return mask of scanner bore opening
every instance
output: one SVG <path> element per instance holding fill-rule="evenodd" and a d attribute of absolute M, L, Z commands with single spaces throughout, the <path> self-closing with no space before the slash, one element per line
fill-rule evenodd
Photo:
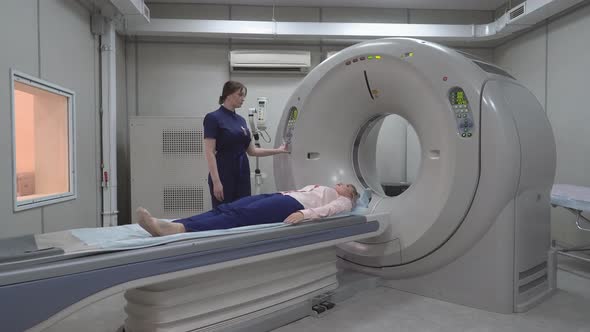
<path fill-rule="evenodd" d="M 393 113 L 382 113 L 372 117 L 361 126 L 354 141 L 353 154 L 353 162 L 355 174 L 364 188 L 368 188 L 378 195 L 385 197 L 393 197 L 401 195 L 410 187 L 416 178 L 420 164 L 421 154 L 421 148 L 418 136 L 410 122 L 400 115 Z"/>

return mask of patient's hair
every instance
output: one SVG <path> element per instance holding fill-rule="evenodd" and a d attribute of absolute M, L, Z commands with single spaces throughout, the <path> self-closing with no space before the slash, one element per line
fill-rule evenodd
<path fill-rule="evenodd" d="M 359 194 L 356 188 L 353 184 L 350 184 L 352 189 L 352 197 L 351 199 L 352 203 L 352 207 L 354 210 L 358 197 L 359 199 Z"/>

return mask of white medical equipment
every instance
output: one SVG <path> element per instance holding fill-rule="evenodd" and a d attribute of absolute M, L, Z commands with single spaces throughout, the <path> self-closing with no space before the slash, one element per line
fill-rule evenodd
<path fill-rule="evenodd" d="M 361 43 L 341 51 L 324 61 L 305 77 L 287 102 L 275 140 L 289 143 L 290 155 L 275 156 L 274 171 L 277 189 L 283 190 L 311 183 L 350 182 L 361 188 L 370 188 L 376 193 L 370 205 L 370 212 L 389 215 L 387 229 L 381 236 L 338 246 L 341 267 L 382 277 L 381 284 L 398 289 L 486 310 L 507 313 L 527 310 L 551 293 L 547 264 L 550 244 L 549 199 L 555 171 L 555 142 L 546 114 L 534 95 L 501 68 L 431 42 L 400 38 L 390 38 Z M 371 134 L 382 118 L 396 113 L 406 119 L 415 128 L 421 147 L 421 161 L 415 181 L 404 193 L 396 197 L 386 197 L 376 176 L 375 151 L 377 135 Z"/>
<path fill-rule="evenodd" d="M 268 98 L 264 97 L 258 97 L 257 99 L 256 116 L 256 125 L 257 129 L 263 131 L 267 129 L 266 122 L 266 112 L 268 100 Z"/>
<path fill-rule="evenodd" d="M 249 108 L 249 113 L 248 117 L 251 130 L 254 141 L 255 148 L 260 148 L 260 141 L 259 143 L 260 136 L 256 124 L 256 120 L 254 119 L 256 115 L 256 108 Z M 259 195 L 261 191 L 261 186 L 263 182 L 261 171 L 259 165 L 259 158 L 258 155 L 255 159 L 254 183 L 255 188 L 254 193 Z"/>
<path fill-rule="evenodd" d="M 260 141 L 261 136 L 266 143 L 270 143 L 271 139 L 267 131 L 266 118 L 266 110 L 268 102 L 268 98 L 264 97 L 257 97 L 257 107 L 253 108 L 249 108 L 248 117 L 251 130 L 255 143 L 254 143 L 257 148 L 261 148 Z M 254 194 L 261 194 L 261 187 L 263 183 L 263 175 L 260 169 L 259 157 L 255 157 L 254 185 L 255 187 Z"/>
<path fill-rule="evenodd" d="M 11 317 L 3 321 L 2 332 L 41 331 L 74 312 L 101 299 L 125 290 L 127 316 L 125 331 L 191 331 L 201 329 L 223 331 L 239 326 L 248 331 L 262 330 L 283 325 L 310 313 L 311 306 L 304 305 L 313 298 L 337 288 L 334 244 L 376 235 L 383 231 L 380 224 L 374 219 L 351 215 L 347 217 L 290 227 L 262 226 L 256 231 L 227 230 L 229 235 L 213 234 L 205 238 L 191 238 L 192 234 L 181 235 L 165 245 L 153 246 L 154 243 L 140 243 L 141 234 L 134 237 L 125 232 L 123 242 L 117 244 L 87 236 L 76 237 L 76 232 L 89 233 L 84 230 L 78 230 L 27 236 L 0 241 L 0 309 L 3 317 Z M 293 305 L 299 305 L 297 315 L 285 314 L 268 323 L 263 318 Z M 138 250 L 121 250 L 131 246 L 142 248 Z"/>
<path fill-rule="evenodd" d="M 338 288 L 336 262 L 342 267 L 380 276 L 382 285 L 470 306 L 505 313 L 527 310 L 552 292 L 548 268 L 550 191 L 555 171 L 555 144 L 547 116 L 533 94 L 501 69 L 434 43 L 412 39 L 392 38 L 365 42 L 348 48 L 327 59 L 307 75 L 289 99 L 278 128 L 276 142 L 286 142 L 292 154 L 274 156 L 274 177 L 279 190 L 291 189 L 312 183 L 349 182 L 374 191 L 367 215 L 204 240 L 189 240 L 157 247 L 63 260 L 58 250 L 41 257 L 0 265 L 0 311 L 12 319 L 2 328 L 15 332 L 32 327 L 37 331 L 89 303 L 126 289 L 128 319 L 126 325 L 127 331 L 190 331 L 269 330 L 311 313 L 310 300 Z M 416 130 L 422 148 L 420 169 L 413 184 L 398 197 L 386 197 L 375 180 L 375 136 L 368 133 L 382 117 L 394 113 L 406 118 Z"/>

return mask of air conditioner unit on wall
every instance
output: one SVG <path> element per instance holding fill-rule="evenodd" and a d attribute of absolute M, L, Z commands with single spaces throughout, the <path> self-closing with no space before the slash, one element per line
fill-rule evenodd
<path fill-rule="evenodd" d="M 304 74 L 308 72 L 311 65 L 311 55 L 309 51 L 273 50 L 235 50 L 230 52 L 230 68 L 231 72 L 253 73 L 283 73 Z"/>

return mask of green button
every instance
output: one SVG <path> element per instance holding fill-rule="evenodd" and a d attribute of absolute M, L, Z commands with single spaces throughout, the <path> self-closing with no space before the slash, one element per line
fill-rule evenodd
<path fill-rule="evenodd" d="M 457 118 L 461 118 L 461 114 L 457 114 Z"/>
<path fill-rule="evenodd" d="M 472 133 L 468 133 L 467 135 L 468 137 L 472 137 Z"/>
<path fill-rule="evenodd" d="M 468 128 L 464 128 L 464 132 L 468 132 L 469 129 Z"/>

